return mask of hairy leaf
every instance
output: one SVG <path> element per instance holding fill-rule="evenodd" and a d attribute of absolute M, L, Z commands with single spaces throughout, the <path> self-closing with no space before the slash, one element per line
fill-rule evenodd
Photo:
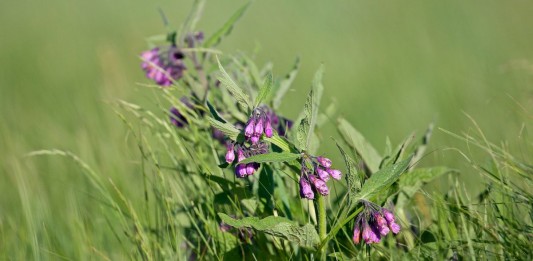
<path fill-rule="evenodd" d="M 249 96 L 242 91 L 225 70 L 221 64 L 217 56 L 218 67 L 219 65 L 219 70 L 221 71 L 221 75 L 217 78 L 227 89 L 243 108 L 246 111 L 250 108 L 252 107 L 249 100 Z"/>
<path fill-rule="evenodd" d="M 308 150 L 310 142 L 313 136 L 313 132 L 315 127 L 318 114 L 318 110 L 323 90 L 322 78 L 324 70 L 324 68 L 322 64 L 315 74 L 312 84 L 312 88 L 307 98 L 306 103 L 304 106 L 304 116 L 299 125 L 297 129 L 296 138 L 297 136 L 298 147 L 303 150 Z"/>
<path fill-rule="evenodd" d="M 372 173 L 377 172 L 379 168 L 381 160 L 381 157 L 372 145 L 365 139 L 363 135 L 354 128 L 349 122 L 342 118 L 338 118 L 338 129 L 341 134 L 350 147 L 356 150 Z"/>
<path fill-rule="evenodd" d="M 294 151 L 294 150 L 290 148 L 293 147 L 286 139 L 276 134 L 275 134 L 270 138 L 266 137 L 263 137 L 264 140 L 271 143 L 275 145 L 281 149 L 286 152 Z"/>
<path fill-rule="evenodd" d="M 364 200 L 369 200 L 376 195 L 381 191 L 389 186 L 399 179 L 401 174 L 408 168 L 412 155 L 409 158 L 391 166 L 386 167 L 373 174 L 363 185 L 360 191 L 356 196 L 357 200 L 366 199 Z"/>
<path fill-rule="evenodd" d="M 280 238 L 285 239 L 306 248 L 313 249 L 319 242 L 319 237 L 317 232 L 313 225 L 307 224 L 303 226 L 299 226 L 297 222 L 292 221 L 286 218 L 282 217 L 269 216 L 263 219 L 259 219 L 258 217 L 248 217 L 238 220 L 234 219 L 223 213 L 219 213 L 219 217 L 227 224 L 236 228 L 252 228 Z"/>
<path fill-rule="evenodd" d="M 273 83 L 273 77 L 271 73 L 269 73 L 266 78 L 264 83 L 259 91 L 259 92 L 255 100 L 255 107 L 259 106 L 263 101 L 264 103 L 266 99 L 269 95 L 271 91 Z"/>
<path fill-rule="evenodd" d="M 357 200 L 356 195 L 357 197 L 357 193 L 361 188 L 361 181 L 356 167 L 357 165 L 355 161 L 348 155 L 340 145 L 336 142 L 338 148 L 342 155 L 343 155 L 348 172 L 345 176 L 347 182 L 348 190 L 348 194 L 350 201 L 355 203 Z"/>
<path fill-rule="evenodd" d="M 285 152 L 279 153 L 273 152 L 271 153 L 263 154 L 259 154 L 245 159 L 239 162 L 239 164 L 244 164 L 254 162 L 260 163 L 269 162 L 287 162 L 295 160 L 301 157 L 301 155 L 299 154 Z"/>
<path fill-rule="evenodd" d="M 213 127 L 221 131 L 222 132 L 231 139 L 233 140 L 237 140 L 240 133 L 240 131 L 234 126 L 228 123 L 224 123 L 215 119 L 211 117 L 207 117 L 208 120 Z"/>

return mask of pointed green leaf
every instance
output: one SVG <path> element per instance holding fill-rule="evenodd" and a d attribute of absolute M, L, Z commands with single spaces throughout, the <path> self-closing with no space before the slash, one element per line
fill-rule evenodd
<path fill-rule="evenodd" d="M 399 180 L 399 186 L 402 190 L 408 197 L 412 197 L 416 191 L 417 191 L 425 184 L 445 174 L 458 173 L 458 171 L 456 170 L 441 166 L 440 167 L 422 168 L 416 168 L 406 174 L 401 176 Z"/>
<path fill-rule="evenodd" d="M 270 94 L 273 82 L 273 77 L 271 73 L 269 73 L 266 78 L 265 81 L 258 94 L 255 101 L 255 107 L 259 106 L 261 103 L 265 102 L 265 100 L 269 95 Z"/>
<path fill-rule="evenodd" d="M 408 168 L 412 155 L 409 158 L 391 166 L 386 167 L 373 174 L 363 185 L 356 197 L 359 200 L 363 199 L 368 200 L 377 195 L 379 192 L 393 184 L 397 180 L 399 179 L 401 174 Z"/>
<path fill-rule="evenodd" d="M 343 156 L 347 167 L 348 172 L 345 176 L 347 182 L 349 199 L 350 199 L 350 202 L 356 202 L 357 200 L 356 195 L 357 197 L 357 193 L 361 188 L 361 179 L 356 167 L 357 165 L 355 161 L 349 156 L 339 144 L 335 141 L 339 150 Z"/>
<path fill-rule="evenodd" d="M 280 153 L 272 152 L 273 153 L 260 154 L 247 158 L 239 162 L 239 164 L 243 164 L 255 162 L 257 163 L 272 162 L 287 162 L 295 160 L 301 157 L 301 155 L 299 154 L 284 152 Z"/>
<path fill-rule="evenodd" d="M 315 74 L 312 84 L 312 88 L 307 98 L 306 103 L 304 106 L 304 116 L 299 125 L 297 129 L 296 138 L 297 138 L 298 146 L 301 150 L 308 150 L 310 142 L 313 136 L 313 132 L 316 125 L 317 118 L 320 101 L 323 91 L 322 76 L 323 76 L 324 68 L 322 64 Z"/>
<path fill-rule="evenodd" d="M 276 109 L 281 105 L 281 101 L 290 87 L 292 83 L 296 77 L 298 73 L 300 65 L 300 59 L 301 58 L 297 57 L 294 64 L 293 68 L 285 77 L 280 83 L 279 86 L 276 91 L 275 95 L 273 99 L 273 108 Z"/>
<path fill-rule="evenodd" d="M 275 134 L 270 138 L 266 137 L 263 137 L 263 141 L 264 140 L 271 143 L 275 145 L 281 149 L 285 152 L 291 152 L 291 151 L 295 152 L 295 150 L 290 148 L 294 147 L 293 146 L 293 145 L 289 143 L 286 139 L 276 134 Z"/>
<path fill-rule="evenodd" d="M 247 9 L 250 3 L 247 3 L 236 11 L 223 26 L 214 33 L 211 37 L 206 40 L 203 46 L 207 48 L 212 47 L 220 43 L 221 39 L 226 36 L 230 33 L 234 25 Z"/>
<path fill-rule="evenodd" d="M 372 173 L 377 172 L 379 168 L 381 160 L 381 157 L 372 145 L 365 139 L 363 135 L 354 128 L 349 122 L 342 118 L 338 118 L 338 129 L 342 136 L 349 146 L 356 150 L 361 157 Z"/>
<path fill-rule="evenodd" d="M 218 111 L 216 111 L 216 110 L 212 104 L 208 101 L 207 100 L 207 104 L 208 108 L 214 119 L 223 123 L 227 123 L 227 121 L 219 115 Z"/>
<path fill-rule="evenodd" d="M 286 218 L 282 217 L 269 216 L 263 219 L 259 219 L 258 217 L 248 217 L 238 220 L 234 219 L 223 213 L 218 214 L 224 223 L 236 228 L 252 228 L 256 230 L 261 231 L 270 235 L 284 239 L 297 244 L 300 246 L 313 250 L 320 240 L 317 232 L 313 225 L 307 224 L 303 226 L 299 226 L 297 222 L 292 221 Z"/>
<path fill-rule="evenodd" d="M 243 108 L 246 111 L 250 108 L 252 107 L 249 100 L 249 96 L 242 91 L 242 89 L 237 86 L 237 85 L 223 67 L 217 57 L 217 59 L 216 57 L 218 64 L 220 72 L 221 70 L 221 74 L 222 75 L 217 78 L 227 89 Z"/>
<path fill-rule="evenodd" d="M 224 123 L 215 119 L 211 117 L 207 117 L 208 120 L 213 127 L 221 131 L 222 132 L 231 139 L 233 140 L 237 140 L 238 136 L 239 136 L 240 132 L 236 127 L 228 123 Z"/>

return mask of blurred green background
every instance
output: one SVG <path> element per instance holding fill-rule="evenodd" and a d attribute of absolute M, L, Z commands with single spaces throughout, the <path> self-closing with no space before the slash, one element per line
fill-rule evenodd
<path fill-rule="evenodd" d="M 280 76 L 289 71 L 296 56 L 301 56 L 302 67 L 282 109 L 282 114 L 295 118 L 303 104 L 314 72 L 322 62 L 326 65 L 324 108 L 331 102 L 338 103 L 338 113 L 353 123 L 381 152 L 387 135 L 395 145 L 415 130 L 419 138 L 429 123 L 456 133 L 476 133 L 465 112 L 474 118 L 491 141 L 506 145 L 519 156 L 530 159 L 532 154 L 525 147 L 532 142 L 526 135 L 533 123 L 533 3 L 526 1 L 412 1 L 408 4 L 400 1 L 255 1 L 220 48 L 223 52 L 232 53 L 238 50 L 250 54 L 257 50 L 256 60 L 260 64 L 273 61 L 275 75 Z M 76 164 L 62 158 L 52 157 L 29 158 L 24 155 L 32 150 L 55 148 L 72 151 L 105 176 L 110 178 L 135 201 L 141 184 L 136 149 L 126 137 L 127 129 L 114 113 L 109 101 L 120 99 L 148 105 L 152 95 L 136 83 L 149 83 L 140 68 L 138 54 L 147 48 L 145 37 L 166 32 L 156 8 L 161 7 L 177 28 L 191 7 L 192 1 L 79 1 L 28 1 L 2 0 L 0 4 L 0 109 L 2 116 L 0 127 L 0 251 L 15 256 L 14 249 L 25 249 L 39 241 L 59 242 L 72 252 L 62 254 L 69 256 L 89 251 L 79 244 L 68 243 L 86 239 L 85 235 L 76 233 L 86 224 L 82 220 L 91 219 L 92 225 L 106 228 L 106 221 L 94 215 L 100 208 L 91 197 L 91 186 L 85 181 Z M 435 129 L 429 155 L 421 163 L 445 165 L 462 169 L 469 165 L 455 153 L 445 148 L 458 146 L 469 151 L 463 143 Z M 245 1 L 208 1 L 200 28 L 209 36 Z M 90 238 L 101 238 L 100 246 L 113 240 L 105 229 L 94 229 Z M 331 143 L 330 136 L 338 137 L 333 120 L 323 132 L 326 143 Z M 335 146 L 326 144 L 323 151 L 339 159 Z M 480 184 L 473 173 L 462 173 L 466 182 Z M 66 238 L 55 238 L 46 232 L 50 228 Z"/>

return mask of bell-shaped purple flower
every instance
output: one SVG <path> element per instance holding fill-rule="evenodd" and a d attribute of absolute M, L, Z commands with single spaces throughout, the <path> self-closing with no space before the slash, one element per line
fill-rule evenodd
<path fill-rule="evenodd" d="M 266 122 L 265 131 L 265 135 L 269 138 L 271 138 L 273 135 L 273 131 L 272 127 L 271 122 L 267 120 Z"/>
<path fill-rule="evenodd" d="M 381 238 L 378 231 L 378 234 L 370 225 L 366 224 L 365 223 L 364 228 L 362 234 L 363 240 L 368 244 L 375 243 L 379 243 Z"/>
<path fill-rule="evenodd" d="M 391 230 L 394 234 L 398 234 L 401 228 L 400 225 L 394 222 L 388 224 L 390 229 L 390 232 Z"/>
<path fill-rule="evenodd" d="M 324 196 L 329 194 L 329 190 L 325 182 L 322 180 L 313 175 L 311 175 L 310 174 L 309 179 L 314 186 L 317 191 Z"/>
<path fill-rule="evenodd" d="M 245 136 L 249 138 L 254 134 L 255 122 L 255 121 L 252 117 L 248 122 L 245 128 Z"/>
<path fill-rule="evenodd" d="M 246 177 L 247 173 L 245 165 L 241 164 L 238 164 L 235 168 L 235 173 L 238 178 L 242 178 Z"/>
<path fill-rule="evenodd" d="M 243 149 L 240 147 L 238 147 L 237 152 L 238 162 L 239 162 L 245 159 L 247 157 L 245 157 Z"/>
<path fill-rule="evenodd" d="M 262 119 L 258 119 L 256 122 L 256 124 L 254 130 L 254 134 L 260 137 L 263 133 L 264 128 L 263 124 L 263 120 Z"/>
<path fill-rule="evenodd" d="M 332 178 L 336 180 L 340 180 L 342 175 L 341 171 L 336 169 L 327 169 L 328 174 L 331 175 Z"/>
<path fill-rule="evenodd" d="M 317 167 L 316 169 L 317 175 L 318 173 L 319 178 L 325 182 L 329 180 L 329 173 L 325 170 L 319 167 Z"/>
<path fill-rule="evenodd" d="M 354 226 L 353 237 L 353 239 L 352 237 L 354 244 L 359 244 L 360 242 L 361 236 L 361 232 L 360 227 L 357 221 L 356 222 Z"/>
<path fill-rule="evenodd" d="M 316 158 L 318 159 L 317 160 L 320 165 L 326 168 L 330 168 L 332 164 L 332 163 L 330 159 L 325 157 L 320 156 Z"/>
<path fill-rule="evenodd" d="M 247 175 L 252 175 L 255 171 L 254 165 L 253 163 L 250 163 L 246 164 L 246 171 Z"/>
<path fill-rule="evenodd" d="M 300 178 L 300 197 L 302 198 L 306 198 L 311 200 L 314 199 L 314 193 L 311 186 L 306 177 L 302 176 Z"/>
<path fill-rule="evenodd" d="M 235 160 L 235 156 L 234 147 L 233 143 L 228 143 L 226 147 L 227 148 L 227 152 L 225 156 L 225 158 L 226 162 L 230 164 Z"/>
<path fill-rule="evenodd" d="M 383 216 L 378 212 L 377 211 L 374 215 L 375 224 L 380 234 L 384 236 L 388 234 L 390 230 L 389 229 L 387 222 Z"/>

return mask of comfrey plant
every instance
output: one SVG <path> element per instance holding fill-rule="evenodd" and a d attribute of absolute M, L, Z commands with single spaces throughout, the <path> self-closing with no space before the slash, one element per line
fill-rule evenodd
<path fill-rule="evenodd" d="M 286 76 L 274 78 L 269 64 L 259 68 L 248 56 L 224 54 L 213 48 L 226 36 L 247 7 L 240 8 L 223 27 L 206 39 L 194 29 L 203 2 L 199 0 L 180 32 L 172 31 L 160 39 L 166 39 L 140 55 L 142 68 L 148 78 L 160 88 L 160 94 L 169 104 L 160 109 L 166 120 L 161 120 L 153 113 L 147 111 L 142 115 L 134 105 L 120 104 L 142 119 L 154 134 L 153 140 L 146 138 L 140 140 L 144 161 L 151 161 L 157 175 L 145 183 L 154 185 L 152 193 L 158 203 L 155 225 L 152 229 L 154 237 L 142 232 L 145 228 L 138 226 L 131 237 L 142 257 L 168 257 L 170 252 L 185 258 L 194 259 L 209 256 L 221 258 L 290 259 L 325 259 L 329 256 L 352 258 L 366 255 L 387 257 L 386 248 L 391 252 L 414 248 L 413 237 L 419 232 L 409 229 L 410 215 L 407 205 L 420 185 L 402 177 L 414 171 L 413 166 L 422 156 L 431 132 L 431 128 L 419 143 L 409 146 L 409 139 L 394 150 L 389 146 L 384 156 L 380 155 L 351 124 L 339 117 L 337 124 L 342 141 L 335 141 L 346 167 L 346 171 L 340 171 L 338 162 L 318 153 L 322 125 L 334 116 L 334 108 L 330 107 L 321 113 L 320 102 L 324 87 L 322 81 L 324 70 L 322 65 L 315 74 L 302 111 L 294 121 L 283 117 L 279 108 L 285 94 L 291 87 L 299 69 L 299 58 Z M 379 251 L 364 251 L 361 241 L 370 246 L 380 244 Z M 383 240 L 391 232 L 395 235 L 391 240 Z M 387 209 L 380 206 L 394 204 L 394 208 Z M 408 248 L 397 248 L 402 243 Z M 153 126 L 161 126 L 156 132 Z"/>

